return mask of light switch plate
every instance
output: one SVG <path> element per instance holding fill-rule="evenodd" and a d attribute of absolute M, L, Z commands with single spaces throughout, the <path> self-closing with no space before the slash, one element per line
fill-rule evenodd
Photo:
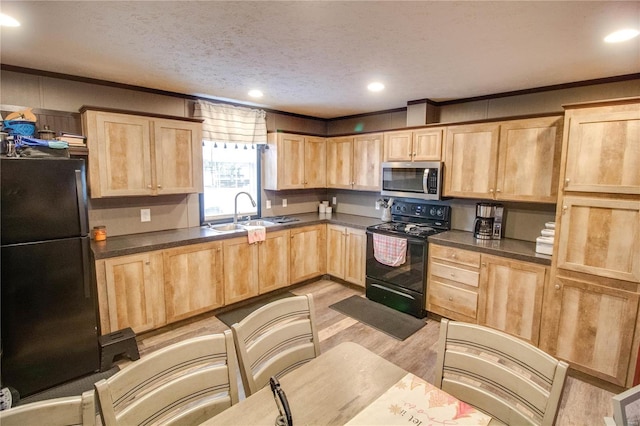
<path fill-rule="evenodd" d="M 283 197 L 282 202 L 282 207 L 287 207 L 287 199 L 284 199 Z"/>
<path fill-rule="evenodd" d="M 141 222 L 151 222 L 150 209 L 141 209 L 140 212 L 140 218 Z"/>
<path fill-rule="evenodd" d="M 270 209 L 272 208 L 271 205 L 271 200 L 266 200 L 266 209 Z"/>
<path fill-rule="evenodd" d="M 337 197 L 334 196 L 332 200 L 332 204 L 335 205 L 337 204 Z"/>

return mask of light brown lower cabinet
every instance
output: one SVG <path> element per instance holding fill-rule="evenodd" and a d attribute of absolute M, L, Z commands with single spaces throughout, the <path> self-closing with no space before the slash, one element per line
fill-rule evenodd
<path fill-rule="evenodd" d="M 281 288 L 290 285 L 289 272 L 290 244 L 290 230 L 282 230 L 284 231 L 267 232 L 265 241 L 258 242 L 258 269 L 259 273 L 258 280 L 259 293 L 262 294 Z"/>
<path fill-rule="evenodd" d="M 258 272 L 258 248 L 257 244 L 249 244 L 247 237 L 240 237 L 223 241 L 224 257 L 224 282 L 225 304 L 230 304 L 259 295 Z"/>
<path fill-rule="evenodd" d="M 105 259 L 96 261 L 96 277 L 100 317 L 101 333 L 106 334 L 125 328 L 130 327 L 137 333 L 160 327 L 166 323 L 163 283 L 163 266 L 162 251 L 153 251 L 136 254 Z"/>
<path fill-rule="evenodd" d="M 290 230 L 290 278 L 292 284 L 322 275 L 326 273 L 326 224 L 320 224 L 295 228 Z"/>
<path fill-rule="evenodd" d="M 211 243 L 196 244 L 163 250 L 164 270 L 164 285 L 166 316 L 167 322 L 170 323 L 196 315 L 224 305 L 222 241 L 211 242 Z"/>
<path fill-rule="evenodd" d="M 454 320 L 476 323 L 477 319 L 479 282 L 480 253 L 444 246 L 430 244 L 429 249 L 427 294 L 426 301 L 426 310 Z"/>
<path fill-rule="evenodd" d="M 272 291 L 289 285 L 289 270 L 290 230 L 267 232 L 265 241 L 249 244 L 246 237 L 235 238 L 223 241 L 224 251 L 224 274 L 225 304 L 229 304 Z"/>
<path fill-rule="evenodd" d="M 337 225 L 328 224 L 327 227 L 327 273 L 333 276 L 363 287 L 365 286 L 366 248 L 366 232 L 363 230 Z"/>
<path fill-rule="evenodd" d="M 548 268 L 542 265 L 519 261 L 502 257 L 482 254 L 481 259 L 480 285 L 478 315 L 478 323 L 487 326 L 500 330 L 537 345 L 539 338 L 545 282 L 548 278 Z"/>
<path fill-rule="evenodd" d="M 548 268 L 542 265 L 450 247 L 431 244 L 429 248 L 429 259 L 426 310 L 456 320 L 482 324 L 505 332 L 521 338 L 537 345 L 539 339 L 543 297 L 545 282 L 548 277 Z"/>
<path fill-rule="evenodd" d="M 267 232 L 265 241 L 249 244 L 246 236 L 98 260 L 95 262 L 101 334 L 107 334 L 130 326 L 135 333 L 141 333 L 221 307 L 322 275 L 326 273 L 326 224 L 320 224 L 285 230 Z M 353 276 L 364 275 L 364 266 L 346 269 L 347 279 L 354 282 Z M 349 244 L 364 248 L 364 238 L 354 232 Z M 357 254 L 353 257 L 363 259 L 364 254 Z"/>
<path fill-rule="evenodd" d="M 559 358 L 570 362 L 573 368 L 621 386 L 630 386 L 629 372 L 635 361 L 634 350 L 634 335 L 637 335 L 639 295 L 635 284 L 598 277 L 574 274 L 563 272 L 567 276 L 557 275 L 549 287 L 549 294 L 545 296 L 545 308 L 541 348 Z"/>

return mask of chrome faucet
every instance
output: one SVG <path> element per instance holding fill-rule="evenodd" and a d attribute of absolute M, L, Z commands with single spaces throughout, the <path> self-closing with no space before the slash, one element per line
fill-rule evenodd
<path fill-rule="evenodd" d="M 253 207 L 256 207 L 256 203 L 250 194 L 247 192 L 242 191 L 242 192 L 237 193 L 235 197 L 233 223 L 237 225 L 238 219 L 237 206 L 237 202 L 238 196 L 242 194 L 246 194 L 249 197 Z"/>

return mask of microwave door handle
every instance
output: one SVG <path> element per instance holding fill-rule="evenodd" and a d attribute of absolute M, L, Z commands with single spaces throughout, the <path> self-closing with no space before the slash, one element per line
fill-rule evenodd
<path fill-rule="evenodd" d="M 423 193 L 428 194 L 429 190 L 428 189 L 428 184 L 429 168 L 425 168 L 423 174 Z"/>

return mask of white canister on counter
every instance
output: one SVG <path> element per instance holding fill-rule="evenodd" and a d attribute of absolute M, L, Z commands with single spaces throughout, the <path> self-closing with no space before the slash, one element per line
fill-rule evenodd
<path fill-rule="evenodd" d="M 329 206 L 325 208 L 325 213 L 328 215 L 332 214 L 332 207 Z"/>
<path fill-rule="evenodd" d="M 319 205 L 319 213 L 322 214 L 326 213 L 326 205 L 322 203 L 320 204 Z"/>

